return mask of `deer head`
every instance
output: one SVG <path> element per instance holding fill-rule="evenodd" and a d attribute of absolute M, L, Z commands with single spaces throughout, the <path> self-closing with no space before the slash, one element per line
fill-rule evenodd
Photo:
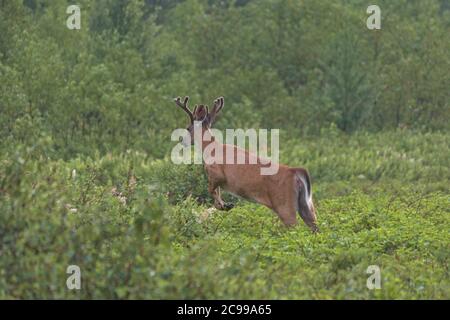
<path fill-rule="evenodd" d="M 216 120 L 216 115 L 220 112 L 224 105 L 224 98 L 222 97 L 217 98 L 214 102 L 213 108 L 210 113 L 208 106 L 203 104 L 199 105 L 195 105 L 194 109 L 195 110 L 191 111 L 188 106 L 189 97 L 187 95 L 182 102 L 180 97 L 175 99 L 175 103 L 187 113 L 190 119 L 190 123 L 187 129 L 191 144 L 195 143 L 194 142 L 194 127 L 196 126 L 202 130 L 202 136 L 203 138 L 204 131 L 208 130 Z M 188 145 L 186 137 L 181 139 L 184 146 Z"/>

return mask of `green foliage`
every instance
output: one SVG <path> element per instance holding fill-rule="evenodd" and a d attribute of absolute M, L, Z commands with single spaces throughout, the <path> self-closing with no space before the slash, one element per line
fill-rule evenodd
<path fill-rule="evenodd" d="M 302 159 L 310 166 L 314 181 L 315 199 L 321 233 L 314 235 L 303 224 L 287 230 L 269 208 L 241 201 L 232 211 L 222 212 L 198 203 L 206 200 L 206 184 L 201 165 L 175 165 L 165 161 L 148 159 L 145 154 L 137 152 L 74 159 L 66 161 L 49 159 L 46 154 L 49 143 L 45 138 L 37 139 L 34 149 L 16 146 L 14 153 L 2 153 L 0 160 L 0 298 L 188 298 L 250 298 L 399 299 L 445 299 L 449 297 L 449 230 L 448 158 L 433 148 L 444 148 L 445 136 L 399 132 L 376 135 L 364 134 L 343 138 L 338 131 L 329 130 L 325 138 L 318 138 L 308 143 L 317 147 L 315 152 L 307 153 L 304 148 L 286 144 L 281 155 L 293 164 Z M 81 290 L 68 290 L 66 286 L 66 267 L 74 264 L 81 268 Z M 381 290 L 369 290 L 366 286 L 368 265 L 377 265 L 381 267 L 382 285 Z M 338 162 L 331 170 L 324 170 L 334 162 Z M 377 169 L 373 169 L 373 161 L 377 161 Z"/>
<path fill-rule="evenodd" d="M 382 1 L 382 30 L 369 32 L 365 25 L 366 12 L 362 1 L 348 1 L 339 5 L 333 1 L 299 1 L 279 0 L 214 2 L 199 0 L 161 2 L 157 1 L 80 1 L 82 16 L 82 30 L 69 30 L 65 27 L 66 3 L 59 1 L 30 0 L 22 1 L 2 1 L 0 9 L 1 26 L 0 45 L 0 103 L 2 136 L 8 136 L 15 120 L 27 114 L 38 114 L 44 124 L 43 129 L 52 139 L 52 145 L 58 156 L 69 159 L 80 154 L 93 156 L 92 144 L 102 153 L 132 149 L 143 151 L 154 157 L 161 158 L 168 153 L 167 137 L 172 129 L 184 125 L 186 117 L 172 104 L 172 97 L 190 94 L 194 103 L 210 103 L 219 95 L 225 95 L 227 111 L 219 123 L 220 127 L 252 127 L 281 128 L 314 135 L 333 125 L 346 132 L 410 127 L 424 131 L 448 129 L 447 120 L 450 114 L 449 96 L 450 42 L 448 30 L 448 9 L 436 0 L 426 4 L 416 1 Z"/>
<path fill-rule="evenodd" d="M 0 298 L 16 299 L 37 298 L 126 298 L 169 299 L 227 298 L 448 299 L 450 295 L 449 272 L 449 160 L 450 72 L 449 6 L 443 1 L 378 1 L 382 11 L 382 30 L 370 31 L 366 29 L 366 1 L 264 0 L 211 1 L 207 0 L 81 1 L 82 30 L 68 30 L 65 25 L 67 1 L 9 0 L 0 2 Z M 285 229 L 270 209 L 225 196 L 237 206 L 227 213 L 212 209 L 202 165 L 175 165 L 169 160 L 172 129 L 186 126 L 186 116 L 173 104 L 172 97 L 190 94 L 192 103 L 209 103 L 219 95 L 225 96 L 225 108 L 217 124 L 217 128 L 281 128 L 281 163 L 308 168 L 311 174 L 321 233 L 314 236 L 302 223 L 296 228 Z M 67 290 L 67 266 L 78 265 L 81 269 L 82 290 Z M 381 267 L 382 289 L 367 290 L 367 266 L 377 265 Z"/>
<path fill-rule="evenodd" d="M 284 151 L 281 155 L 282 162 L 295 166 L 300 164 L 308 168 L 314 179 L 331 185 L 339 181 L 359 183 L 368 183 L 372 181 L 387 180 L 397 181 L 403 184 L 411 184 L 418 188 L 426 187 L 430 191 L 435 190 L 448 191 L 448 181 L 450 177 L 449 162 L 449 139 L 448 134 L 434 133 L 419 134 L 408 131 L 400 130 L 392 132 L 385 132 L 375 135 L 362 132 L 350 136 L 343 134 L 335 129 L 322 130 L 322 136 L 312 139 L 302 139 L 300 146 L 297 140 L 291 140 L 284 143 Z"/>
<path fill-rule="evenodd" d="M 187 165 L 174 165 L 169 159 L 164 161 L 158 161 L 154 163 L 149 171 L 150 179 L 152 183 L 152 191 L 165 194 L 172 203 L 178 203 L 189 197 L 195 199 L 200 202 L 207 202 L 211 198 L 205 186 L 207 186 L 207 179 L 202 165 L 197 165 L 193 164 Z"/>

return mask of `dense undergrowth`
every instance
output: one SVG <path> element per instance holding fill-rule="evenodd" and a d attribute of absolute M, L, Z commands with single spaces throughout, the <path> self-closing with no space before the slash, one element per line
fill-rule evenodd
<path fill-rule="evenodd" d="M 324 137 L 283 143 L 281 155 L 284 163 L 309 167 L 314 180 L 313 187 L 321 232 L 314 236 L 302 223 L 291 229 L 284 228 L 270 209 L 230 197 L 237 206 L 227 213 L 213 210 L 206 192 L 206 181 L 201 166 L 177 166 L 166 160 L 151 160 L 144 153 L 135 151 L 92 157 L 81 157 L 66 161 L 49 158 L 47 139 L 37 139 L 35 145 L 26 147 L 15 146 L 0 156 L 0 298 L 309 298 L 367 299 L 372 298 L 444 299 L 450 296 L 449 269 L 450 241 L 448 135 L 438 133 L 422 134 L 403 131 L 380 134 L 359 134 L 349 137 L 328 131 Z M 77 265 L 81 268 L 82 289 L 70 291 L 66 286 L 68 265 Z M 369 290 L 366 286 L 369 265 L 378 265 L 381 271 L 381 289 Z"/>
<path fill-rule="evenodd" d="M 381 30 L 367 29 L 369 0 L 294 0 L 150 0 L 128 1 L 104 0 L 77 0 L 81 13 L 80 29 L 67 28 L 69 2 L 65 0 L 0 0 L 0 298 L 311 298 L 364 299 L 368 298 L 448 299 L 450 295 L 449 257 L 450 105 L 450 1 L 378 0 L 381 13 Z M 220 95 L 226 102 L 215 127 L 219 129 L 233 128 L 280 129 L 280 162 L 310 170 L 321 233 L 314 235 L 301 223 L 293 229 L 284 228 L 270 209 L 225 195 L 236 207 L 227 213 L 212 210 L 202 166 L 175 166 L 168 157 L 172 148 L 170 136 L 174 129 L 186 127 L 187 117 L 173 102 L 173 97 L 189 95 L 191 104 L 210 104 Z M 81 290 L 69 290 L 66 285 L 68 265 L 81 267 Z M 367 267 L 377 265 L 381 272 L 381 289 L 367 289 Z"/>

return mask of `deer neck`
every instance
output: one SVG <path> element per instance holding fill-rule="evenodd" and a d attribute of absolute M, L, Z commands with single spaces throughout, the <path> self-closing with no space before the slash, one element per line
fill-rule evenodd
<path fill-rule="evenodd" d="M 220 156 L 222 152 L 219 152 L 223 150 L 223 145 L 212 136 L 212 132 L 208 129 L 207 129 L 202 132 L 202 136 L 200 140 L 198 136 L 196 140 L 197 149 L 199 152 L 201 148 L 201 152 L 202 158 L 205 162 L 211 161 L 211 157 L 213 157 Z M 217 160 L 219 164 L 221 160 Z"/>
<path fill-rule="evenodd" d="M 204 151 L 206 147 L 207 147 L 212 144 L 220 144 L 215 138 L 212 134 L 211 130 L 209 129 L 207 129 L 203 131 L 202 138 L 202 142 L 201 147 L 202 145 L 202 151 Z M 205 138 L 206 135 L 206 140 Z"/>

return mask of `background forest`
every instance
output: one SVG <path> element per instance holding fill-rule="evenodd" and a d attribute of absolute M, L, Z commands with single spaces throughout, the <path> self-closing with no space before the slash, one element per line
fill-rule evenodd
<path fill-rule="evenodd" d="M 449 251 L 450 243 L 450 149 L 450 0 L 378 0 L 382 18 L 381 30 L 369 30 L 366 25 L 368 1 L 294 0 L 149 0 L 135 1 L 101 0 L 92 1 L 0 0 L 0 298 L 180 298 L 371 299 L 375 298 L 446 299 L 450 297 Z M 228 196 L 237 206 L 226 214 L 212 210 L 202 166 L 175 166 L 170 160 L 172 130 L 187 125 L 186 115 L 173 103 L 173 97 L 190 95 L 192 103 L 212 104 L 214 97 L 225 96 L 225 106 L 216 128 L 280 128 L 281 162 L 307 168 L 311 173 L 321 233 L 313 236 L 303 224 L 293 229 L 284 229 L 269 209 Z M 82 290 L 67 290 L 67 266 L 78 265 L 82 273 Z M 68 30 L 66 8 L 73 3 L 81 7 L 81 30 Z M 378 264 L 382 275 L 382 289 L 368 290 L 366 268 Z"/>

